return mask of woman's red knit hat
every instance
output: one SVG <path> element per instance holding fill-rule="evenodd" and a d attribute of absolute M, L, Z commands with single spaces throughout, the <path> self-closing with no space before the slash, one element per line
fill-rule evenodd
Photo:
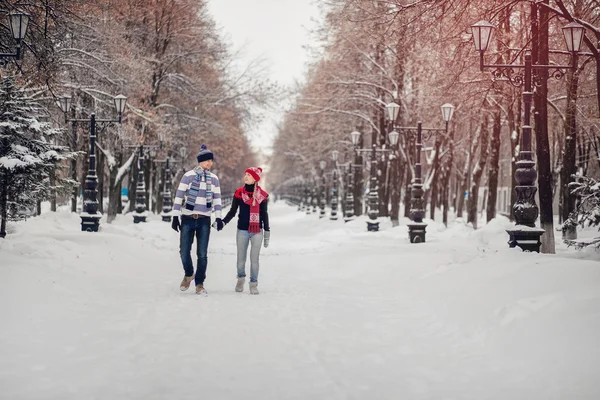
<path fill-rule="evenodd" d="M 259 182 L 261 178 L 262 172 L 262 168 L 258 167 L 248 167 L 245 172 L 250 174 L 254 179 L 257 182 Z"/>

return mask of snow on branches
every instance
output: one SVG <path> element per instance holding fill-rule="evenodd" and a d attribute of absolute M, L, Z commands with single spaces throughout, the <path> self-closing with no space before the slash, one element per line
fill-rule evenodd
<path fill-rule="evenodd" d="M 578 196 L 578 203 L 575 209 L 570 216 L 565 222 L 563 226 L 565 228 L 579 226 L 596 226 L 600 229 L 600 182 L 591 177 L 583 176 L 575 176 L 576 181 L 571 183 L 569 187 L 572 193 Z M 583 247 L 594 244 L 600 248 L 600 237 L 593 240 L 584 242 L 578 241 L 564 241 L 570 245 L 574 245 L 577 247 Z"/>
<path fill-rule="evenodd" d="M 38 201 L 49 197 L 51 193 L 63 190 L 68 190 L 71 186 L 71 181 L 57 178 L 56 172 L 60 169 L 62 161 L 72 158 L 76 154 L 71 152 L 65 147 L 54 144 L 56 136 L 62 132 L 58 129 L 52 128 L 50 124 L 39 120 L 42 113 L 37 103 L 25 94 L 23 90 L 16 86 L 14 80 L 10 77 L 5 77 L 0 84 L 0 216 L 1 220 L 0 237 L 5 237 L 6 220 L 19 218 L 19 211 L 24 208 L 30 208 Z"/>

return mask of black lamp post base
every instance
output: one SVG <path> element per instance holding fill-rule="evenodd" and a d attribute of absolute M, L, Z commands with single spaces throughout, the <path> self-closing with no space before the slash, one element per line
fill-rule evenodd
<path fill-rule="evenodd" d="M 379 222 L 373 222 L 367 221 L 367 230 L 370 232 L 374 232 L 379 231 Z"/>
<path fill-rule="evenodd" d="M 134 215 L 134 223 L 146 222 L 146 216 L 140 216 Z"/>
<path fill-rule="evenodd" d="M 524 226 L 520 229 L 519 228 L 518 224 L 515 230 L 505 230 L 509 235 L 509 239 L 508 243 L 510 248 L 519 247 L 526 252 L 535 252 L 539 253 L 541 244 L 540 237 L 545 231 L 542 229 L 532 228 Z"/>
<path fill-rule="evenodd" d="M 84 232 L 98 232 L 100 223 L 101 214 L 88 214 L 84 215 L 80 215 L 81 221 L 81 230 Z"/>
<path fill-rule="evenodd" d="M 427 223 L 413 223 L 407 224 L 409 231 L 409 237 L 410 243 L 424 243 L 426 240 L 426 231 Z"/>
<path fill-rule="evenodd" d="M 171 215 L 167 213 L 162 213 L 164 214 L 161 214 L 162 221 L 165 222 L 171 222 L 172 217 L 171 216 Z"/>
<path fill-rule="evenodd" d="M 325 217 L 326 215 L 326 213 L 324 209 L 321 209 L 319 214 L 319 218 L 321 219 Z"/>
<path fill-rule="evenodd" d="M 354 220 L 354 217 L 345 217 L 344 220 L 345 223 L 350 222 Z"/>

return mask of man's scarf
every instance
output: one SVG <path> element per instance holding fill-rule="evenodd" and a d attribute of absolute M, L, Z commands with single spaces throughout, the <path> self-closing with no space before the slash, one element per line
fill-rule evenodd
<path fill-rule="evenodd" d="M 212 184 L 211 176 L 209 171 L 205 170 L 198 166 L 193 171 L 197 174 L 192 181 L 188 190 L 187 197 L 186 205 L 186 209 L 193 211 L 195 206 L 196 202 L 200 189 L 200 185 L 204 177 L 206 184 L 206 204 L 207 208 L 212 209 L 212 196 L 213 196 L 211 188 Z"/>
<path fill-rule="evenodd" d="M 237 198 L 242 200 L 246 204 L 250 206 L 250 216 L 249 227 L 248 232 L 253 233 L 259 233 L 261 228 L 260 227 L 260 205 L 264 200 L 268 199 L 268 193 L 261 188 L 257 185 L 255 186 L 254 192 L 248 192 L 245 187 L 241 187 L 237 189 L 234 195 Z"/>

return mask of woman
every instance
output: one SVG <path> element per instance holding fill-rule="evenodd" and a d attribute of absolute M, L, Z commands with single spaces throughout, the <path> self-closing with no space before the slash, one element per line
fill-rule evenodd
<path fill-rule="evenodd" d="M 244 287 L 246 274 L 245 267 L 249 242 L 251 246 L 250 259 L 251 267 L 249 288 L 251 294 L 259 294 L 257 287 L 258 281 L 260 249 L 264 239 L 264 248 L 268 247 L 270 236 L 270 231 L 267 208 L 268 200 L 268 193 L 258 186 L 263 169 L 256 167 L 250 167 L 245 171 L 244 180 L 244 186 L 235 191 L 230 210 L 222 221 L 226 225 L 236 214 L 239 208 L 236 240 L 237 246 L 237 283 L 235 287 L 235 292 L 242 292 Z"/>

